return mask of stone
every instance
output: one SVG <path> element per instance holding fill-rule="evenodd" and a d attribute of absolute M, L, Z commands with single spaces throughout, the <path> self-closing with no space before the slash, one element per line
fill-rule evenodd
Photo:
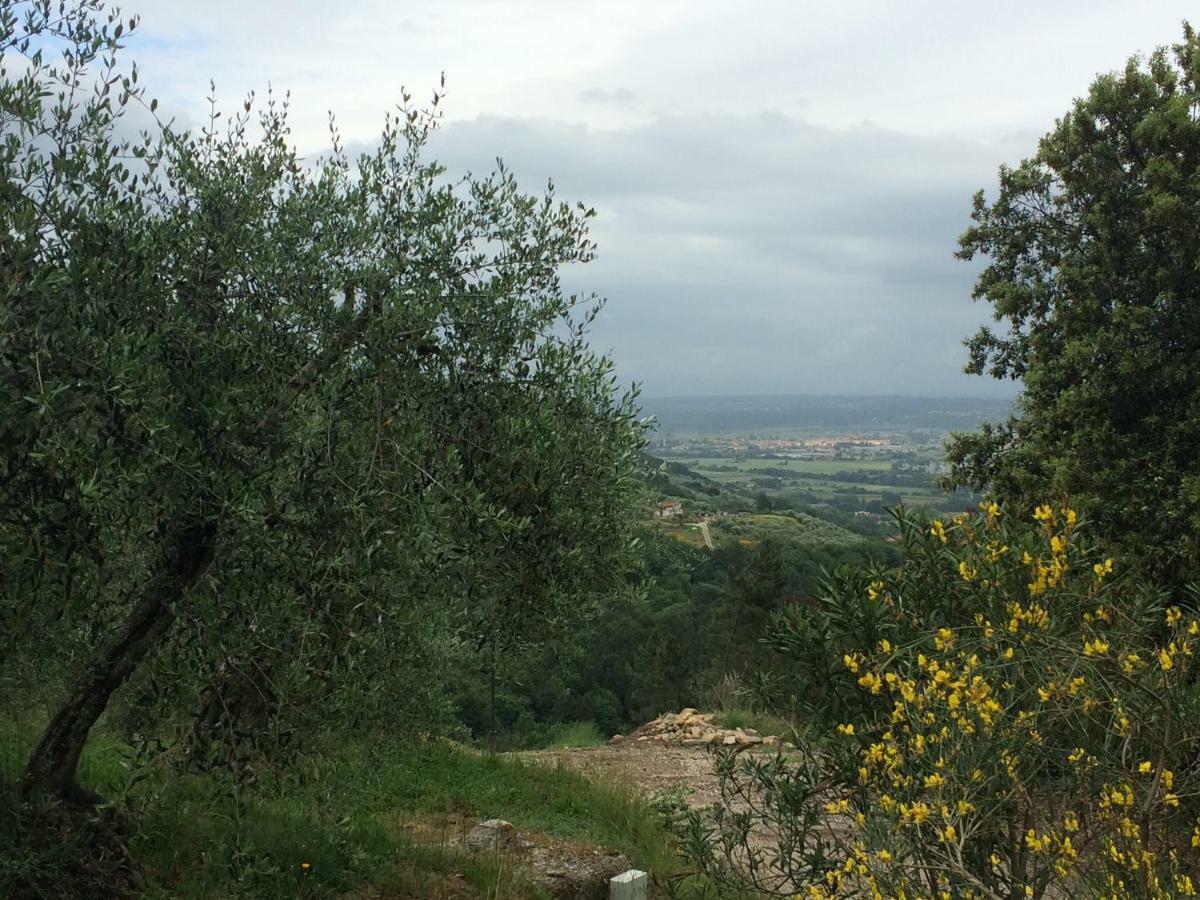
<path fill-rule="evenodd" d="M 490 819 L 475 825 L 468 834 L 466 838 L 466 847 L 473 852 L 500 851 L 515 849 L 518 842 L 518 835 L 514 826 L 505 820 L 497 819 Z"/>
<path fill-rule="evenodd" d="M 565 844 L 535 848 L 529 852 L 526 862 L 531 870 L 532 880 L 558 900 L 604 900 L 609 896 L 611 879 L 630 869 L 629 860 L 621 854 L 596 848 L 573 847 Z"/>
<path fill-rule="evenodd" d="M 612 742 L 630 741 L 642 743 L 679 743 L 688 746 L 697 746 L 696 741 L 715 745 L 751 747 L 756 745 L 777 746 L 778 736 L 770 736 L 775 740 L 769 741 L 756 730 L 751 728 L 724 729 L 717 726 L 715 714 L 701 713 L 689 706 L 676 713 L 665 713 L 637 728 L 627 736 L 611 738 Z"/>
<path fill-rule="evenodd" d="M 649 877 L 647 873 L 635 869 L 631 869 L 612 878 L 609 883 L 609 900 L 646 900 L 648 893 Z"/>

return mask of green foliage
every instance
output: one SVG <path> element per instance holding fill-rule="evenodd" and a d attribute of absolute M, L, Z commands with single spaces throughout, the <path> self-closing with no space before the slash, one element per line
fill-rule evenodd
<path fill-rule="evenodd" d="M 580 722 L 564 723 L 553 727 L 547 747 L 551 748 L 569 748 L 598 746 L 605 743 L 605 736 L 594 722 Z"/>
<path fill-rule="evenodd" d="M 1200 40 L 1186 24 L 1182 43 L 1144 59 L 1132 58 L 1123 71 L 1100 76 L 1039 144 L 1037 153 L 1014 168 L 1002 167 L 995 199 L 976 195 L 971 226 L 961 238 L 961 258 L 985 257 L 988 263 L 976 283 L 974 296 L 989 303 L 1000 329 L 985 328 L 969 340 L 969 372 L 1022 380 L 1025 391 L 1009 421 L 955 437 L 950 446 L 954 482 L 985 487 L 1001 498 L 1028 505 L 1062 493 L 1090 510 L 1097 527 L 1109 538 L 1154 549 L 1160 575 L 1195 565 L 1200 546 L 1200 354 L 1200 277 L 1193 254 L 1200 237 L 1200 124 L 1194 112 L 1200 100 Z"/>
<path fill-rule="evenodd" d="M 752 729 L 763 735 L 775 735 L 786 739 L 793 733 L 795 726 L 791 721 L 776 714 L 737 707 L 718 710 L 717 723 L 721 728 L 732 729 Z"/>
<path fill-rule="evenodd" d="M 530 765 L 504 757 L 489 757 L 440 743 L 335 744 L 322 747 L 293 769 L 249 792 L 222 774 L 189 775 L 158 767 L 130 771 L 130 747 L 101 732 L 83 762 L 88 781 L 136 811 L 120 840 L 136 862 L 133 886 L 141 896 L 196 898 L 235 897 L 274 898 L 343 896 L 352 891 L 419 897 L 447 895 L 458 897 L 527 898 L 535 895 L 502 860 L 467 855 L 452 845 L 453 829 L 444 823 L 447 816 L 479 818 L 504 817 L 518 827 L 619 849 L 639 866 L 664 879 L 679 867 L 668 835 L 660 826 L 655 808 L 621 789 L 595 783 L 569 770 Z M 37 858 L 0 852 L 0 894 L 11 897 L 19 886 L 39 879 L 43 896 L 62 896 L 62 859 L 50 851 Z M 32 729 L 16 742 L 8 732 L 0 737 L 6 766 L 0 773 L 0 786 L 12 784 L 33 736 Z M 8 850 L 13 833 L 0 830 L 0 850 Z M 96 896 L 112 896 L 112 885 L 98 884 Z M 429 826 L 411 833 L 404 826 L 410 822 Z"/>
<path fill-rule="evenodd" d="M 1200 622 L 1092 545 L 1087 522 L 1067 507 L 1039 506 L 1031 519 L 991 503 L 984 512 L 945 523 L 898 512 L 904 560 L 898 568 L 843 572 L 830 580 L 822 604 L 780 614 L 773 635 L 782 650 L 798 657 L 796 690 L 784 709 L 802 721 L 824 716 L 825 728 L 801 741 L 798 755 L 756 760 L 726 759 L 720 764 L 726 803 L 709 819 L 697 814 L 688 822 L 688 852 L 716 877 L 786 895 L 837 896 L 1055 897 L 1060 896 L 1163 897 L 1192 894 L 1200 880 L 1200 745 L 1192 725 L 1200 707 L 1194 660 L 1200 655 Z M 756 837 L 766 829 L 777 838 L 768 848 Z"/>
<path fill-rule="evenodd" d="M 715 526 L 719 531 L 739 539 L 751 541 L 772 541 L 797 545 L 845 545 L 862 544 L 863 537 L 832 523 L 801 512 L 790 512 L 786 514 L 762 514 L 724 518 Z"/>
<path fill-rule="evenodd" d="M 333 721 L 359 727 L 443 718 L 439 694 L 447 661 L 488 634 L 531 641 L 570 627 L 597 600 L 625 583 L 640 434 L 631 395 L 618 395 L 610 361 L 588 350 L 586 332 L 600 302 L 562 293 L 559 270 L 593 258 L 586 208 L 521 193 L 509 172 L 453 180 L 424 155 L 439 114 L 403 99 L 374 149 L 351 161 L 335 133 L 328 154 L 303 161 L 290 145 L 286 104 L 251 97 L 230 117 L 214 114 L 196 134 L 158 122 L 133 143 L 121 140 L 131 109 L 147 110 L 134 73 L 116 68 L 127 32 L 97 3 L 84 3 L 62 20 L 49 7 L 0 0 L 0 107 L 5 121 L 0 151 L 0 399 L 0 684 L 13 690 L 49 677 L 57 711 L 29 762 L 27 788 L 79 797 L 73 765 L 89 730 L 121 687 L 125 728 L 146 741 L 182 742 L 197 765 L 229 761 L 229 748 L 250 742 L 249 754 L 297 744 Z"/>

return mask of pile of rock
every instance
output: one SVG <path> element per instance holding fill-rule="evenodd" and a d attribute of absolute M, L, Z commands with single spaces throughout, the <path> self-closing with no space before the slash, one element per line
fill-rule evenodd
<path fill-rule="evenodd" d="M 664 742 L 677 743 L 687 746 L 715 745 L 720 746 L 745 746 L 758 745 L 772 747 L 781 745 L 781 739 L 774 735 L 763 736 L 753 729 L 725 729 L 717 725 L 713 714 L 701 713 L 691 708 L 686 708 L 677 713 L 667 713 L 643 725 L 629 735 L 616 735 L 611 739 L 611 743 L 636 742 Z"/>

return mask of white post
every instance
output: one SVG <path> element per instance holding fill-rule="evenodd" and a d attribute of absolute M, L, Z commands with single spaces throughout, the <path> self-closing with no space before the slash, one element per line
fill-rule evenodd
<path fill-rule="evenodd" d="M 648 880 L 647 873 L 634 869 L 632 869 L 610 879 L 609 900 L 647 900 Z"/>

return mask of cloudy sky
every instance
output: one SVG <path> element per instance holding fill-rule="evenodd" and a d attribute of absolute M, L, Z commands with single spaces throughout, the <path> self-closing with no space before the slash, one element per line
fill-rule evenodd
<path fill-rule="evenodd" d="M 592 336 L 597 347 L 612 352 L 624 380 L 640 380 L 647 395 L 789 393 L 1009 394 L 1014 387 L 960 374 L 965 355 L 960 341 L 988 317 L 969 297 L 975 268 L 951 258 L 975 189 L 992 187 L 999 163 L 1019 161 L 1098 72 L 1121 67 L 1128 55 L 1177 40 L 1188 4 L 1153 0 L 982 3 L 844 0 L 576 2 L 572 0 L 356 0 L 340 4 L 314 0 L 131 0 L 124 8 L 142 15 L 142 30 L 129 46 L 152 93 L 186 120 L 203 116 L 210 77 L 229 106 L 268 84 L 291 91 L 297 144 L 306 153 L 322 150 L 332 109 L 348 143 L 369 143 L 404 85 L 422 97 L 447 73 L 447 122 L 434 151 L 454 171 L 486 171 L 501 155 L 531 192 L 553 177 L 561 196 L 597 207 L 600 259 L 568 274 L 571 288 L 603 293 L 610 301 Z"/>

